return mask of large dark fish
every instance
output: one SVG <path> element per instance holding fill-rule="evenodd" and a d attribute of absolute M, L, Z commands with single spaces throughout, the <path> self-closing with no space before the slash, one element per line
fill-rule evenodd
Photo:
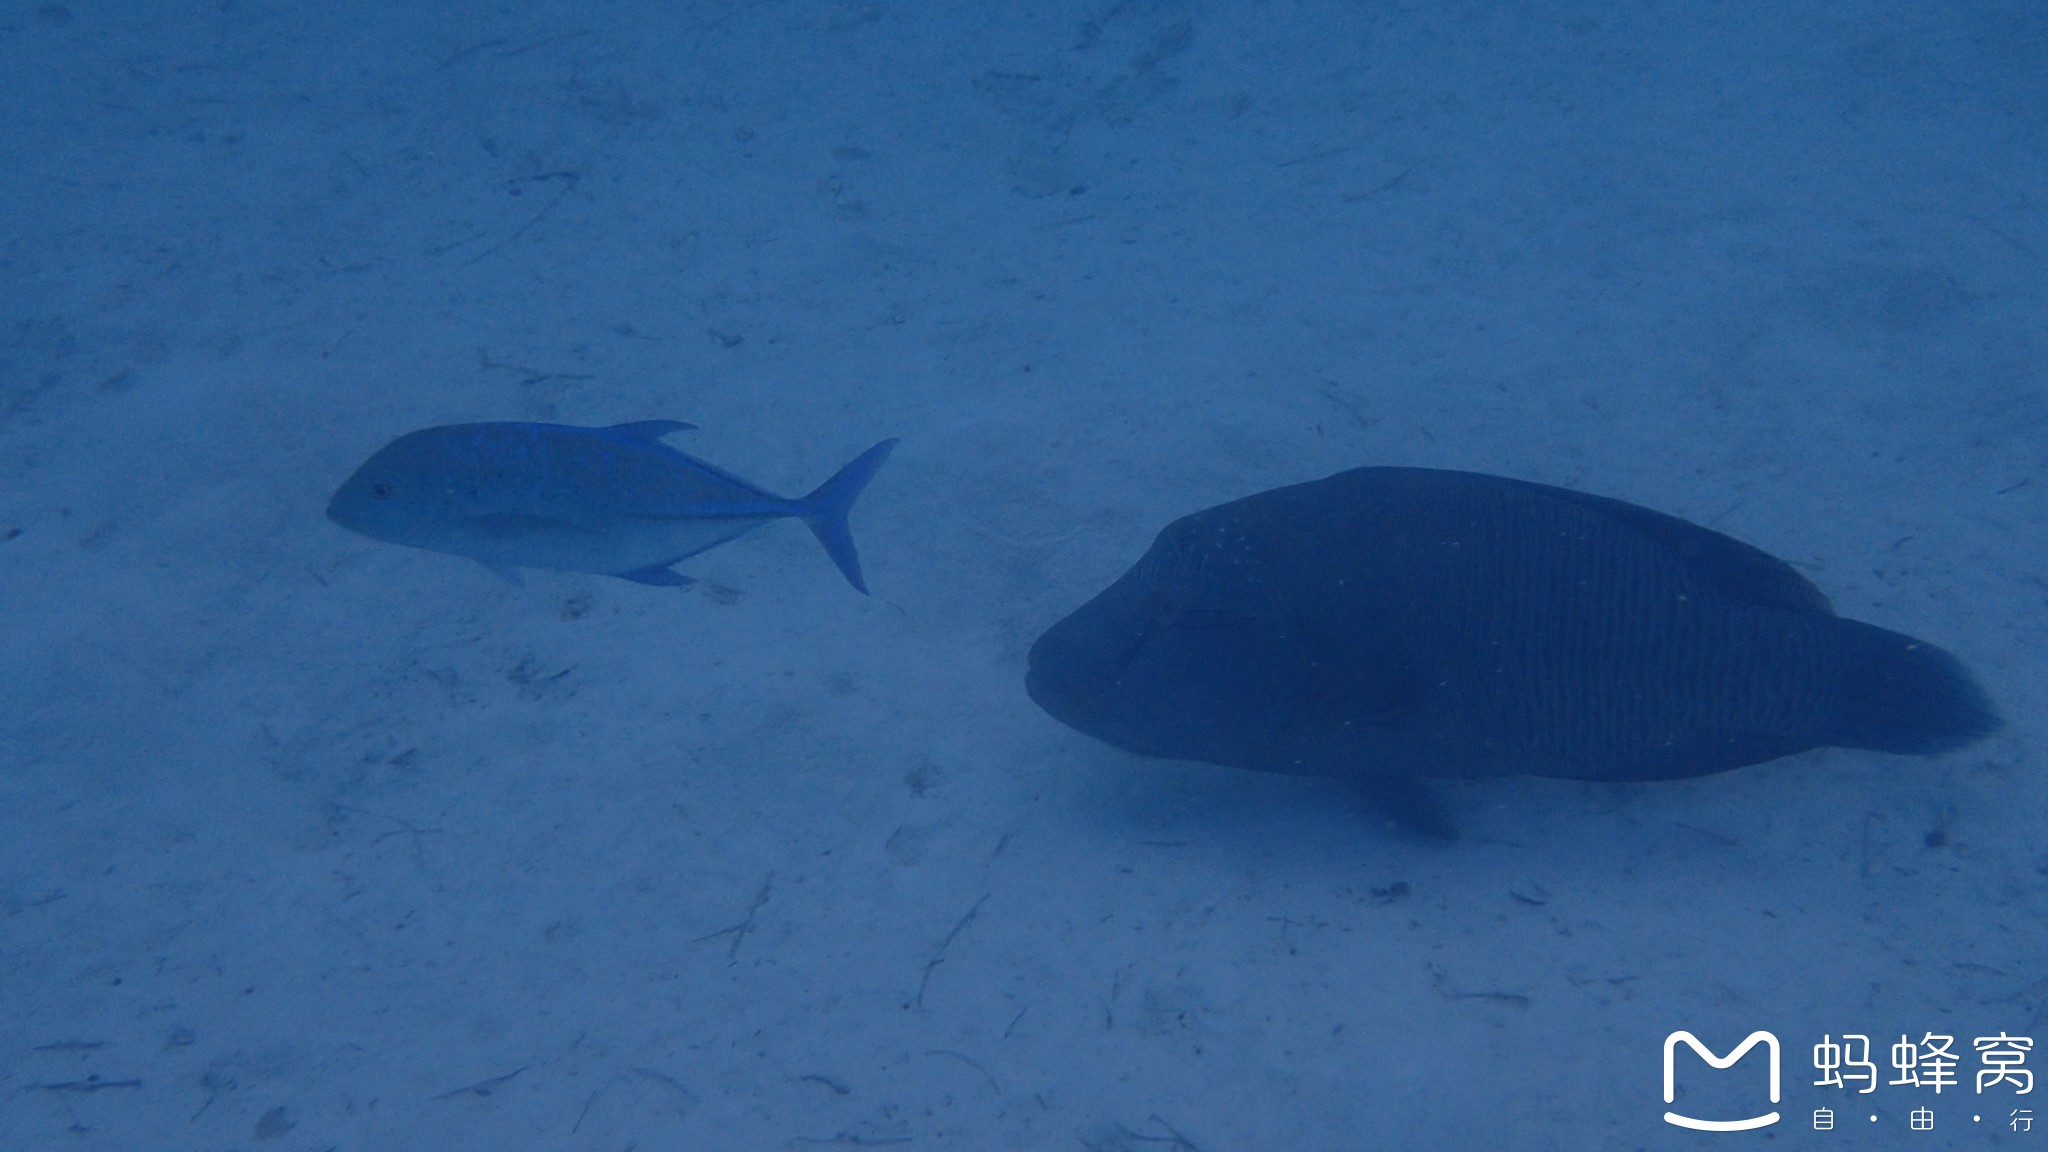
<path fill-rule="evenodd" d="M 669 566 L 781 518 L 798 517 L 810 528 L 852 586 L 866 592 L 846 516 L 896 441 L 875 444 L 809 495 L 797 500 L 782 498 L 661 443 L 659 438 L 692 425 L 657 420 L 600 427 L 504 422 L 432 427 L 404 435 L 375 453 L 334 495 L 326 512 L 337 524 L 377 539 L 476 559 L 498 571 L 527 567 L 605 574 L 649 585 L 680 586 L 693 582 Z"/>
<path fill-rule="evenodd" d="M 1474 473 L 1380 466 L 1269 491 L 1188 516 L 1168 526 L 1133 569 L 1038 639 L 1029 653 L 1028 693 L 1055 719 L 1130 752 L 1265 771 L 1337 777 L 1363 786 L 1395 820 L 1440 836 L 1456 836 L 1450 817 L 1422 779 L 1522 774 L 1597 781 L 1644 781 L 1707 775 L 1825 745 L 1925 755 L 1961 748 L 1999 728 L 1997 713 L 1966 669 L 1943 649 L 1835 614 L 1826 596 L 1782 560 L 1706 528 L 1617 500 Z"/>

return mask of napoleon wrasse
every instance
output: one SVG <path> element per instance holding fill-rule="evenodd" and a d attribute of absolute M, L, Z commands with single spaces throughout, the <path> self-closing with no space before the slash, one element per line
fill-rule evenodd
<path fill-rule="evenodd" d="M 1923 755 L 1960 749 L 1998 729 L 1999 716 L 1970 673 L 1948 652 L 1902 634 L 1836 616 L 1826 596 L 1783 561 L 1717 532 L 1625 502 L 1490 475 L 1377 466 L 1266 492 L 1190 515 L 1169 525 L 1132 569 L 1038 639 L 1029 653 L 1029 695 L 1055 719 L 1129 752 L 1257 770 L 1338 778 L 1364 788 L 1395 821 L 1440 837 L 1456 836 L 1452 818 L 1424 780 L 1522 774 L 1592 781 L 1649 781 L 1708 775 L 1826 745 Z"/>

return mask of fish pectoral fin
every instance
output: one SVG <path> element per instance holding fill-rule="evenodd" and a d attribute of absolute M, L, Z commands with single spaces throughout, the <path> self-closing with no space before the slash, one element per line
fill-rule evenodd
<path fill-rule="evenodd" d="M 730 522 L 736 526 L 726 539 L 756 528 L 770 520 L 801 515 L 801 507 L 786 501 L 763 500 L 757 502 L 715 501 L 698 504 L 643 508 L 622 514 L 628 520 L 658 522 Z"/>
<path fill-rule="evenodd" d="M 1447 841 L 1459 839 L 1459 831 L 1448 807 L 1440 794 L 1426 779 L 1406 774 L 1387 775 L 1359 773 L 1346 776 L 1345 781 L 1362 795 L 1388 824 L 1435 839 Z"/>
<path fill-rule="evenodd" d="M 633 582 L 652 586 L 671 587 L 685 587 L 695 583 L 694 579 L 672 570 L 665 564 L 658 564 L 626 572 L 612 574 L 618 578 Z"/>
<path fill-rule="evenodd" d="M 1368 730 L 1398 728 L 1413 722 L 1423 705 L 1428 688 L 1414 661 L 1394 644 L 1373 645 L 1335 660 L 1322 658 L 1297 670 L 1300 681 L 1309 686 L 1296 702 L 1296 724 L 1327 733 L 1362 734 Z"/>
<path fill-rule="evenodd" d="M 501 538 L 519 538 L 537 534 L 571 531 L 586 533 L 593 531 L 588 527 L 565 519 L 522 513 L 486 513 L 464 517 L 462 522 L 481 534 Z"/>

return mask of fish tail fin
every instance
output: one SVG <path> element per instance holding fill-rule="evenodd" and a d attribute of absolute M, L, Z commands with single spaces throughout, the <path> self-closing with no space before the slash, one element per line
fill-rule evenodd
<path fill-rule="evenodd" d="M 1826 742 L 1839 746 L 1897 753 L 1930 755 L 1960 749 L 1996 732 L 2003 724 L 1997 710 L 1976 680 L 1958 659 L 1938 647 L 1901 634 L 1845 618 L 1839 622 L 1843 670 L 1843 699 Z"/>
<path fill-rule="evenodd" d="M 867 592 L 847 518 L 852 505 L 866 487 L 898 441 L 892 438 L 878 443 L 844 466 L 832 477 L 800 501 L 804 508 L 803 519 L 852 586 L 863 593 Z"/>

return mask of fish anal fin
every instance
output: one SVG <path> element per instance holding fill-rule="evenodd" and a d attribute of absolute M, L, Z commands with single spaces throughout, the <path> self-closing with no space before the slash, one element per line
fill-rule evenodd
<path fill-rule="evenodd" d="M 620 573 L 613 573 L 617 578 L 645 585 L 663 587 L 685 587 L 695 583 L 695 579 L 674 571 L 665 564 L 660 564 Z"/>
<path fill-rule="evenodd" d="M 669 420 L 645 420 L 612 425 L 604 428 L 605 432 L 640 440 L 655 441 L 674 432 L 695 429 L 695 425 L 684 422 Z"/>
<path fill-rule="evenodd" d="M 1448 807 L 1440 794 L 1429 781 L 1412 775 L 1359 773 L 1345 777 L 1346 782 L 1359 793 L 1384 820 L 1398 828 L 1436 840 L 1450 841 L 1459 839 L 1459 831 Z"/>

